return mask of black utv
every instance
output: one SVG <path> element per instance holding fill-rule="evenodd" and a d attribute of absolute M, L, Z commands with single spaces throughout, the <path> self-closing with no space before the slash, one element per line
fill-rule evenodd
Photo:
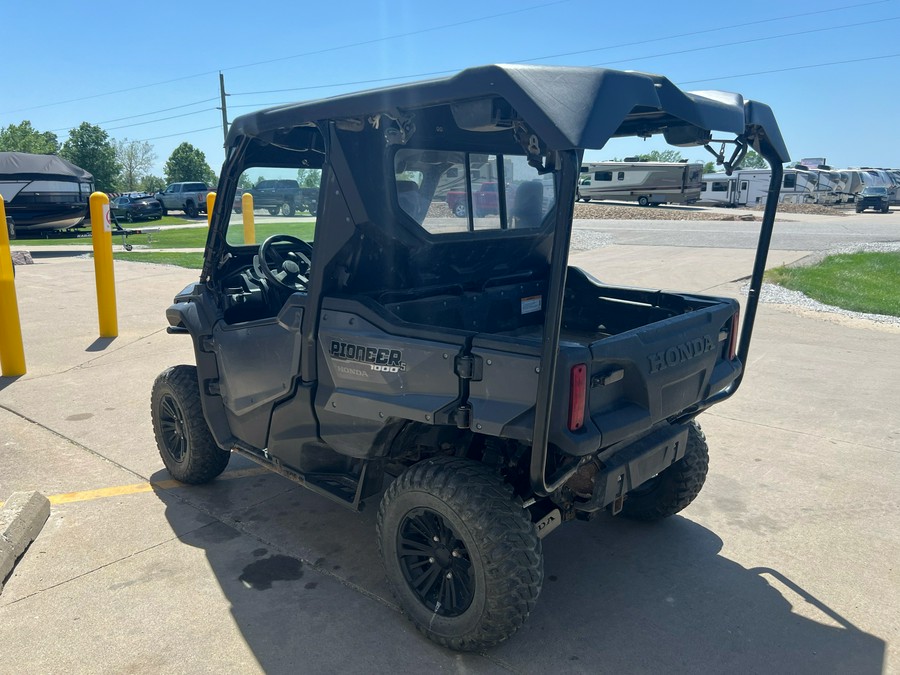
<path fill-rule="evenodd" d="M 270 109 L 234 120 L 199 281 L 180 292 L 167 312 L 170 332 L 190 335 L 197 366 L 178 365 L 160 374 L 152 391 L 152 420 L 161 456 L 170 474 L 186 484 L 210 481 L 223 471 L 232 452 L 245 456 L 353 510 L 381 494 L 376 536 L 388 579 L 405 613 L 427 637 L 456 650 L 482 649 L 508 638 L 523 624 L 538 598 L 543 579 L 542 538 L 564 521 L 607 512 L 640 520 L 659 520 L 682 510 L 698 495 L 707 473 L 708 449 L 696 418 L 703 410 L 735 393 L 743 373 L 777 203 L 767 203 L 739 340 L 739 305 L 734 299 L 610 286 L 567 264 L 579 167 L 585 149 L 601 149 L 612 137 L 661 135 L 675 147 L 706 146 L 729 171 L 752 147 L 773 166 L 770 194 L 778 195 L 782 165 L 790 159 L 770 108 L 732 93 L 685 93 L 661 76 L 590 68 L 487 66 L 465 70 L 453 77 Z M 261 177 L 296 179 L 299 171 L 320 173 L 316 222 L 267 223 L 261 244 L 245 240 L 243 227 L 229 218 L 238 184 Z M 474 196 L 489 182 L 497 193 L 496 210 L 472 209 Z M 457 217 L 446 205 L 448 192 L 465 195 L 467 216 Z"/>

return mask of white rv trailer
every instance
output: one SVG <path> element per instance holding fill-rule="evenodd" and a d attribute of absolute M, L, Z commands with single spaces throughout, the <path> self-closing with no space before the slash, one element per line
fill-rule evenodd
<path fill-rule="evenodd" d="M 808 170 L 816 175 L 817 179 L 816 187 L 814 193 L 816 203 L 826 205 L 833 205 L 842 201 L 844 185 L 840 172 L 829 169 L 817 168 L 809 168 Z"/>
<path fill-rule="evenodd" d="M 751 169 L 747 170 L 737 169 L 729 176 L 723 173 L 704 174 L 700 201 L 729 206 L 748 206 L 764 204 L 766 200 L 771 169 Z M 813 172 L 797 169 L 785 169 L 778 202 L 795 204 L 814 203 L 816 195 L 817 176 Z"/>
<path fill-rule="evenodd" d="M 670 203 L 693 203 L 700 198 L 703 169 L 702 163 L 678 162 L 674 163 L 633 161 L 629 160 L 622 162 L 582 163 L 578 183 L 577 198 L 584 201 L 596 200 L 613 200 L 636 201 L 642 206 Z"/>

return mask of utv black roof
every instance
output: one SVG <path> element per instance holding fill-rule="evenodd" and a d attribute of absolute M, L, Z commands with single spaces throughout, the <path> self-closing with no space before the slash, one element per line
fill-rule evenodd
<path fill-rule="evenodd" d="M 227 146 L 240 137 L 256 137 L 287 128 L 331 120 L 351 119 L 383 113 L 391 116 L 440 105 L 457 104 L 453 114 L 460 127 L 488 131 L 502 128 L 490 125 L 492 111 L 479 108 L 475 100 L 491 98 L 504 100 L 551 150 L 602 148 L 611 137 L 663 135 L 669 144 L 679 146 L 703 145 L 710 141 L 710 132 L 717 131 L 741 136 L 757 151 L 776 156 L 783 164 L 790 158 L 771 109 L 765 104 L 745 99 L 739 94 L 716 91 L 684 92 L 662 76 L 636 72 L 582 67 L 490 65 L 467 69 L 454 76 L 267 109 L 237 118 L 231 126 Z M 458 105 L 467 100 L 474 102 L 472 106 Z"/>

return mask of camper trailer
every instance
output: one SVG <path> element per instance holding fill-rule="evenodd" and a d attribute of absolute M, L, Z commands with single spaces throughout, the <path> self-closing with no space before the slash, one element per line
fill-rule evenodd
<path fill-rule="evenodd" d="M 816 184 L 814 192 L 815 203 L 825 205 L 833 205 L 839 203 L 843 199 L 844 182 L 841 176 L 841 172 L 832 170 L 830 168 L 814 167 L 808 167 L 804 169 L 816 175 Z M 803 169 L 804 167 L 798 165 L 797 169 Z"/>
<path fill-rule="evenodd" d="M 93 190 L 93 175 L 56 155 L 43 155 L 15 152 L 0 152 L 0 191 L 6 204 L 6 212 L 14 221 L 16 231 L 21 233 L 65 229 L 81 224 L 88 212 L 89 197 Z"/>
<path fill-rule="evenodd" d="M 729 176 L 723 173 L 705 174 L 702 179 L 701 194 L 700 200 L 707 203 L 732 207 L 761 205 L 765 203 L 771 174 L 771 169 L 757 169 L 745 170 L 737 169 Z M 817 176 L 813 172 L 796 169 L 785 169 L 778 201 L 779 203 L 794 204 L 815 203 Z"/>
<path fill-rule="evenodd" d="M 585 201 L 598 200 L 613 200 L 636 201 L 642 206 L 658 205 L 668 203 L 694 203 L 700 198 L 703 165 L 699 163 L 642 162 L 633 157 L 621 162 L 583 163 L 580 168 L 577 193 L 577 199 Z"/>

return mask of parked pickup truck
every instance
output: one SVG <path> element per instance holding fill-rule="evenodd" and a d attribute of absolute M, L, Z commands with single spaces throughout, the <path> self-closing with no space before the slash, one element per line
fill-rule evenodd
<path fill-rule="evenodd" d="M 194 218 L 200 213 L 206 211 L 206 199 L 209 189 L 205 183 L 199 182 L 179 182 L 168 185 L 165 190 L 154 195 L 161 205 L 162 209 L 162 215 L 166 216 L 169 210 L 181 210 L 189 217 Z"/>
<path fill-rule="evenodd" d="M 297 212 L 307 212 L 314 216 L 317 210 L 318 188 L 301 188 L 298 181 L 289 179 L 277 179 L 275 180 L 263 180 L 249 191 L 253 198 L 254 209 L 263 209 L 268 210 L 270 214 L 291 217 Z M 240 213 L 241 207 L 235 203 L 235 212 Z"/>

